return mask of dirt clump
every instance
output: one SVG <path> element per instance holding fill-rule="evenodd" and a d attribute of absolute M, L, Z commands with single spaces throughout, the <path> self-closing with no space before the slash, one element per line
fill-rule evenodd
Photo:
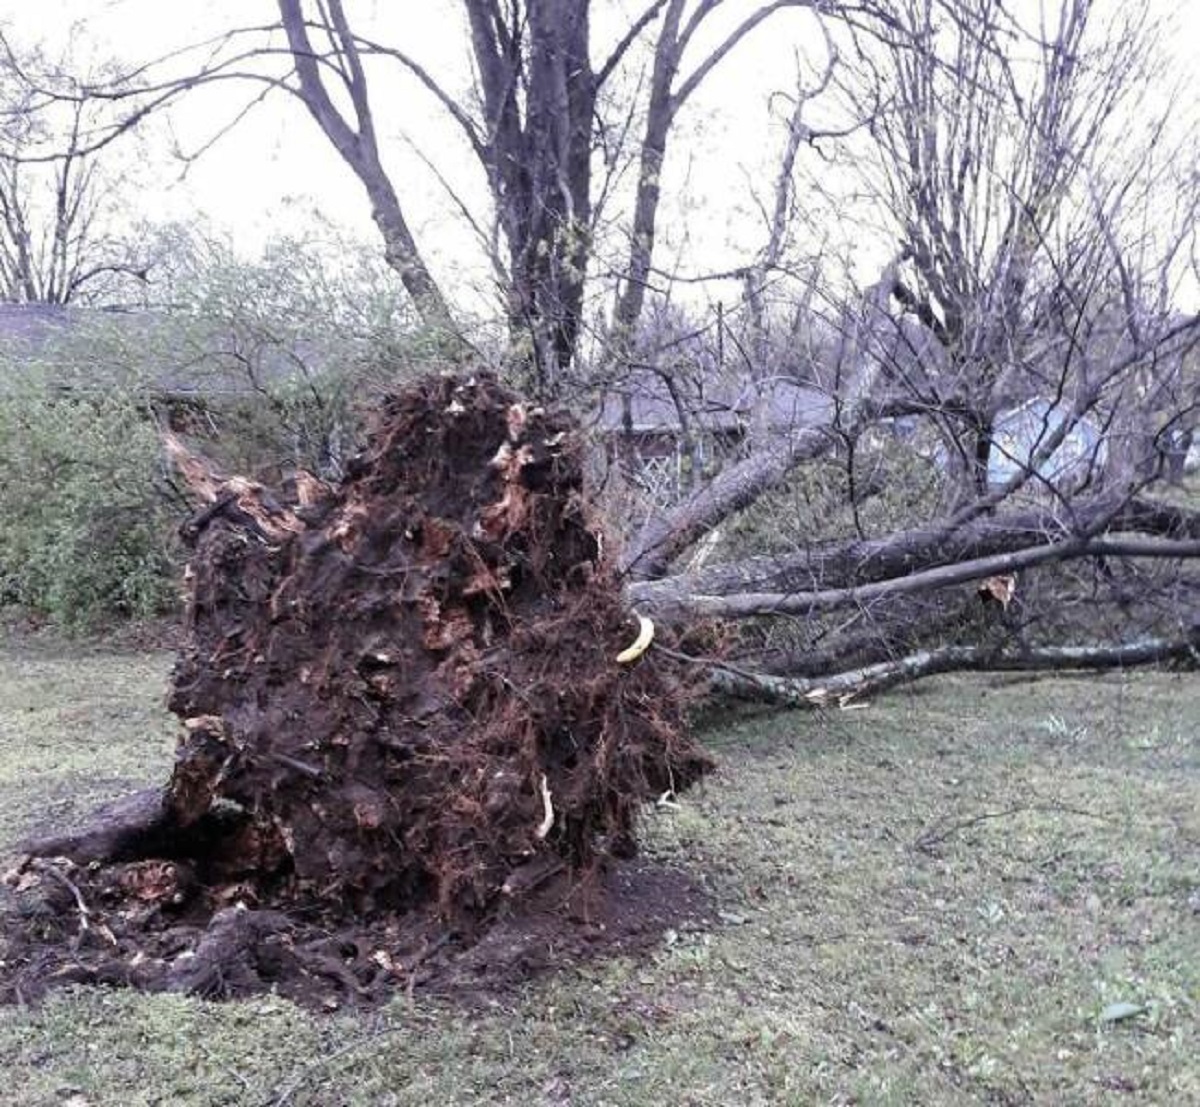
<path fill-rule="evenodd" d="M 266 987 L 338 1004 L 415 985 L 472 948 L 501 917 L 508 928 L 526 912 L 544 930 L 549 899 L 560 905 L 561 926 L 593 925 L 614 878 L 606 863 L 634 852 L 636 818 L 646 801 L 687 788 L 711 766 L 685 731 L 686 683 L 654 647 L 633 663 L 616 660 L 637 631 L 583 485 L 583 436 L 570 416 L 528 404 L 482 373 L 472 378 L 434 376 L 385 400 L 365 449 L 334 486 L 302 472 L 275 492 L 239 477 L 226 477 L 174 440 L 167 447 L 203 506 L 183 529 L 190 546 L 185 640 L 173 673 L 169 704 L 183 724 L 175 766 L 167 786 L 134 795 L 102 811 L 83 830 L 25 843 L 23 860 L 10 875 L 1 988 L 26 997 L 52 980 L 99 981 L 211 995 L 239 995 Z M 686 915 L 698 913 L 696 898 L 680 892 Z"/>

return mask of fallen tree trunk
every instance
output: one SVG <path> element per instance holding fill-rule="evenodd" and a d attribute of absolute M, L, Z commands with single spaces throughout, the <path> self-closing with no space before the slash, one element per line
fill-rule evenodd
<path fill-rule="evenodd" d="M 633 579 L 647 580 L 664 576 L 674 560 L 720 523 L 784 481 L 801 464 L 827 455 L 844 442 L 858 436 L 870 424 L 886 417 L 909 414 L 924 407 L 907 399 L 865 400 L 837 409 L 835 422 L 798 428 L 791 433 L 766 436 L 747 458 L 722 470 L 713 480 L 667 512 L 653 515 L 629 543 L 621 561 L 621 572 Z M 868 389 L 865 383 L 860 387 L 864 395 Z"/>
<path fill-rule="evenodd" d="M 712 687 L 720 693 L 736 698 L 794 707 L 845 706 L 869 694 L 929 676 L 959 671 L 993 672 L 1083 670 L 1097 671 L 1181 660 L 1200 665 L 1200 623 L 1179 638 L 1152 638 L 1115 646 L 1046 647 L 1019 652 L 1004 652 L 974 646 L 952 646 L 918 652 L 901 658 L 819 678 L 805 679 L 751 672 L 731 666 L 715 665 L 709 674 Z"/>
<path fill-rule="evenodd" d="M 725 469 L 707 485 L 668 513 L 652 516 L 630 544 L 623 561 L 623 571 L 635 577 L 651 578 L 663 575 L 674 559 L 712 528 L 730 515 L 753 502 L 766 490 L 777 484 L 801 463 L 821 456 L 835 447 L 838 439 L 829 428 L 823 426 L 804 429 L 771 442 L 746 460 Z"/>
<path fill-rule="evenodd" d="M 638 606 L 668 619 L 699 618 L 730 619 L 786 615 L 806 615 L 853 606 L 865 606 L 879 599 L 922 592 L 983 579 L 1045 564 L 1089 557 L 1133 557 L 1179 559 L 1200 557 L 1200 540 L 1173 540 L 1139 536 L 1115 536 L 1103 539 L 1077 539 L 939 566 L 904 576 L 852 587 L 807 591 L 707 595 L 682 592 L 664 582 L 634 586 L 630 591 Z"/>
<path fill-rule="evenodd" d="M 986 517 L 949 533 L 937 523 L 873 539 L 826 542 L 789 555 L 751 557 L 653 581 L 637 581 L 630 589 L 633 600 L 648 607 L 670 607 L 672 598 L 697 595 L 712 596 L 753 593 L 795 593 L 837 589 L 884 581 L 958 562 L 1013 553 L 1091 533 L 1100 524 L 1105 531 L 1136 533 L 1180 540 L 1200 540 L 1200 513 L 1142 498 L 1126 500 L 1104 496 L 1075 505 L 1068 530 L 1060 514 L 1049 507 L 1013 511 Z"/>
<path fill-rule="evenodd" d="M 917 651 L 930 641 L 952 643 L 978 613 L 978 594 L 949 597 L 937 593 L 929 596 L 909 595 L 889 598 L 889 603 L 856 611 L 851 619 L 819 620 L 795 619 L 789 627 L 778 629 L 777 620 L 743 629 L 739 644 L 739 663 L 766 674 L 796 677 L 815 677 L 862 667 Z"/>

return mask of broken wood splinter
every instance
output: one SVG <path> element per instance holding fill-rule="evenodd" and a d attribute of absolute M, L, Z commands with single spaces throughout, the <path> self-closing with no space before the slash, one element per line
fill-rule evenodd
<path fill-rule="evenodd" d="M 535 832 L 536 837 L 541 841 L 546 838 L 553 826 L 555 817 L 547 776 L 543 773 L 540 779 L 540 787 L 544 808 L 544 815 L 542 820 Z"/>

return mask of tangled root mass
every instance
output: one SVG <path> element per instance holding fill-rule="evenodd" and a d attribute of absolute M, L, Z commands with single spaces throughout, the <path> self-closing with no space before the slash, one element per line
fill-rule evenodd
<path fill-rule="evenodd" d="M 26 861 L 9 877 L 23 922 L 6 958 L 10 978 L 109 980 L 209 994 L 239 994 L 296 975 L 336 980 L 351 993 L 408 978 L 446 934 L 473 941 L 505 910 L 548 880 L 587 881 L 605 859 L 633 852 L 635 819 L 646 800 L 691 785 L 710 765 L 684 732 L 685 690 L 665 659 L 652 651 L 631 666 L 615 661 L 636 628 L 605 553 L 602 529 L 584 494 L 583 437 L 569 416 L 526 404 L 493 378 L 433 377 L 386 399 L 367 445 L 335 487 L 302 472 L 276 492 L 241 478 L 225 478 L 174 441 L 168 447 L 203 506 L 183 530 L 190 545 L 186 639 L 173 674 L 169 705 L 183 723 L 174 769 L 167 786 L 120 801 L 79 832 L 28 843 Z"/>

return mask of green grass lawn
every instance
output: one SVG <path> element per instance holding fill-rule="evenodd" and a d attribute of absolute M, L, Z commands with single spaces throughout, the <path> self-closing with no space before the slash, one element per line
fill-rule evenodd
<path fill-rule="evenodd" d="M 707 930 L 669 933 L 653 957 L 588 964 L 472 1007 L 402 997 L 375 1015 L 315 1017 L 273 997 L 226 1005 L 102 991 L 60 992 L 35 1009 L 0 1009 L 3 1104 L 739 1104 L 1200 1104 L 1200 681 L 1194 676 L 1150 673 L 1100 678 L 940 679 L 888 696 L 859 711 L 741 717 L 704 732 L 722 767 L 703 791 L 647 818 L 648 847 L 709 886 L 720 920 Z M 162 779 L 171 756 L 172 724 L 160 707 L 169 658 L 162 654 L 112 655 L 17 642 L 0 648 L 0 837 L 62 823 L 139 783 Z"/>

